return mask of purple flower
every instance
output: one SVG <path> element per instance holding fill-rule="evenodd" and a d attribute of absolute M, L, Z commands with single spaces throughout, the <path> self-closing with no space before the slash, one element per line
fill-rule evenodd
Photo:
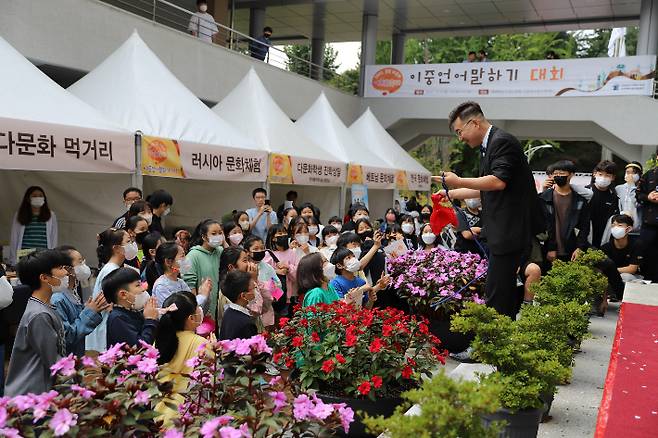
<path fill-rule="evenodd" d="M 61 359 L 54 364 L 50 367 L 51 373 L 51 377 L 59 373 L 64 376 L 70 376 L 75 373 L 75 367 L 76 363 L 75 358 L 73 354 L 69 354 L 69 355 Z"/>
<path fill-rule="evenodd" d="M 147 391 L 137 391 L 135 394 L 134 402 L 138 405 L 144 405 L 148 404 L 150 397 Z"/>
<path fill-rule="evenodd" d="M 346 434 L 349 432 L 349 428 L 354 419 L 354 411 L 344 403 L 334 404 L 334 407 L 338 412 L 340 416 L 342 425 Z"/>
<path fill-rule="evenodd" d="M 78 393 L 81 397 L 85 399 L 89 399 L 96 395 L 96 393 L 95 392 L 88 389 L 80 386 L 74 383 L 71 387 L 72 390 L 78 392 Z"/>
<path fill-rule="evenodd" d="M 272 386 L 274 386 L 281 382 L 281 377 L 280 375 L 273 378 L 269 381 L 269 385 Z"/>
<path fill-rule="evenodd" d="M 148 358 L 148 357 L 141 360 L 137 363 L 137 367 L 139 371 L 148 374 L 154 374 L 158 369 L 157 359 L 153 358 Z"/>
<path fill-rule="evenodd" d="M 4 428 L 8 415 L 6 410 L 3 406 L 3 408 L 0 408 L 0 428 Z"/>
<path fill-rule="evenodd" d="M 198 365 L 199 361 L 199 358 L 197 357 L 192 357 L 185 362 L 185 365 L 190 368 L 194 368 Z"/>
<path fill-rule="evenodd" d="M 71 413 L 68 409 L 64 408 L 58 410 L 50 421 L 49 424 L 49 428 L 53 431 L 55 436 L 62 436 L 69 432 L 70 428 L 77 424 L 77 415 Z"/>
<path fill-rule="evenodd" d="M 247 423 L 243 423 L 240 427 L 239 429 L 241 433 L 244 438 L 252 438 L 252 435 L 249 429 L 249 427 Z"/>
<path fill-rule="evenodd" d="M 127 360 L 127 364 L 131 366 L 136 366 L 139 361 L 142 360 L 142 356 L 140 355 L 130 355 Z"/>
<path fill-rule="evenodd" d="M 220 438 L 242 438 L 243 436 L 243 432 L 239 429 L 237 429 L 233 427 L 225 426 L 220 429 Z"/>
<path fill-rule="evenodd" d="M 13 428 L 0 428 L 0 436 L 7 438 L 22 438 L 18 430 Z"/>
<path fill-rule="evenodd" d="M 296 420 L 306 420 L 314 406 L 313 402 L 309 399 L 307 395 L 301 394 L 294 399 L 293 406 L 293 414 Z"/>
<path fill-rule="evenodd" d="M 314 399 L 315 405 L 310 412 L 312 417 L 320 420 L 324 420 L 331 415 L 334 409 L 332 405 L 324 403 L 314 395 Z"/>
<path fill-rule="evenodd" d="M 184 438 L 184 434 L 176 429 L 168 429 L 163 436 L 163 438 Z"/>
<path fill-rule="evenodd" d="M 122 350 L 124 343 L 117 343 L 109 348 L 98 357 L 98 360 L 102 363 L 110 366 L 114 364 L 118 358 L 123 357 L 124 353 Z"/>
<path fill-rule="evenodd" d="M 245 340 L 239 339 L 237 345 L 235 349 L 235 353 L 238 355 L 247 355 L 251 353 L 251 343 L 247 340 Z"/>
<path fill-rule="evenodd" d="M 141 346 L 145 349 L 144 356 L 148 358 L 155 359 L 159 358 L 159 351 L 152 345 L 147 343 L 142 340 L 139 341 L 139 342 Z"/>
<path fill-rule="evenodd" d="M 89 356 L 84 356 L 82 359 L 82 363 L 84 367 L 94 367 L 96 366 L 96 362 L 95 359 Z"/>
<path fill-rule="evenodd" d="M 287 401 L 287 397 L 285 393 L 280 391 L 276 391 L 274 392 L 270 392 L 269 394 L 272 398 L 275 406 L 274 413 L 278 413 L 280 411 L 288 404 Z"/>
<path fill-rule="evenodd" d="M 59 395 L 57 391 L 52 390 L 50 391 L 39 395 L 29 394 L 33 397 L 35 404 L 33 410 L 34 423 L 41 419 L 45 417 L 47 412 L 50 407 L 52 401 Z"/>
<path fill-rule="evenodd" d="M 222 415 L 224 416 L 217 417 L 208 421 L 201 427 L 200 432 L 204 438 L 211 438 L 215 436 L 215 433 L 220 426 L 224 426 L 228 424 L 234 417 L 227 415 Z"/>
<path fill-rule="evenodd" d="M 30 395 L 20 395 L 11 399 L 10 403 L 16 407 L 19 411 L 23 411 L 32 408 L 36 403 L 34 398 Z"/>

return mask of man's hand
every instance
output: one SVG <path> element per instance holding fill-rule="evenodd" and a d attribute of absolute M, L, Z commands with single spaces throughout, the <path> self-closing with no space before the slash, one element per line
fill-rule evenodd
<path fill-rule="evenodd" d="M 653 191 L 649 193 L 648 198 L 649 201 L 654 203 L 658 203 L 658 193 L 657 191 Z"/>
<path fill-rule="evenodd" d="M 454 173 L 452 172 L 446 172 L 444 173 L 445 181 L 446 185 L 451 188 L 457 188 L 461 187 L 461 178 Z"/>
<path fill-rule="evenodd" d="M 548 177 L 544 182 L 542 188 L 544 190 L 546 190 L 552 188 L 554 185 L 554 181 L 552 177 Z"/>
<path fill-rule="evenodd" d="M 571 257 L 571 261 L 575 261 L 582 253 L 583 251 L 579 248 L 577 248 L 573 253 Z"/>
<path fill-rule="evenodd" d="M 481 227 L 471 227 L 470 230 L 473 234 L 479 237 L 479 236 L 481 233 Z"/>

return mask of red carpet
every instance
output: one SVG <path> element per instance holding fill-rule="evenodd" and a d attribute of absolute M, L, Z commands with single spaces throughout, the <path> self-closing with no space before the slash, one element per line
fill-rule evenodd
<path fill-rule="evenodd" d="M 621 307 L 601 404 L 599 410 L 595 438 L 613 438 L 658 437 L 658 307 L 624 302 Z"/>

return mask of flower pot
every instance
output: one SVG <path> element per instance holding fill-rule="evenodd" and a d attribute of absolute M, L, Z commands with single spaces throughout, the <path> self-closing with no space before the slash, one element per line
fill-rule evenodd
<path fill-rule="evenodd" d="M 473 339 L 474 336 L 451 331 L 450 326 L 450 314 L 444 317 L 436 319 L 429 319 L 429 328 L 430 332 L 439 338 L 441 342 L 441 347 L 446 349 L 452 353 L 458 353 L 467 349 Z"/>
<path fill-rule="evenodd" d="M 550 411 L 555 395 L 554 391 L 547 391 L 546 393 L 540 394 L 540 398 L 544 404 L 541 421 L 542 423 L 548 421 L 550 418 Z"/>
<path fill-rule="evenodd" d="M 483 415 L 482 420 L 485 426 L 497 421 L 505 421 L 506 424 L 499 434 L 499 438 L 536 438 L 543 411 L 543 408 L 527 409 L 514 412 L 504 408 L 502 408 L 491 414 Z"/>
<path fill-rule="evenodd" d="M 345 434 L 341 427 L 336 432 L 336 436 L 349 437 L 372 437 L 376 435 L 367 434 L 365 426 L 361 421 L 361 417 L 360 412 L 364 412 L 371 416 L 383 416 L 387 417 L 393 414 L 395 408 L 404 401 L 400 398 L 379 398 L 374 401 L 367 399 L 358 399 L 346 397 L 340 397 L 322 394 L 318 393 L 318 397 L 326 403 L 345 403 L 355 411 L 354 422 L 350 425 L 349 434 Z"/>

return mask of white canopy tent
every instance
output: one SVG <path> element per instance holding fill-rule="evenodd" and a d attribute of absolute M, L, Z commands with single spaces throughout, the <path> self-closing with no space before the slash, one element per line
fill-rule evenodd
<path fill-rule="evenodd" d="M 0 101 L 6 103 L 0 107 L 0 202 L 4 207 L 0 216 L 0 245 L 7 249 L 2 256 L 7 258 L 13 219 L 28 186 L 41 186 L 45 192 L 50 207 L 56 216 L 59 230 L 57 243 L 74 245 L 93 263 L 95 259 L 96 234 L 111 221 L 121 205 L 120 193 L 130 182 L 135 163 L 132 133 L 109 121 L 97 111 L 56 84 L 0 37 L 0 56 L 4 68 L 0 70 Z"/>
<path fill-rule="evenodd" d="M 327 148 L 333 151 L 342 159 L 352 165 L 360 166 L 364 179 L 363 184 L 368 186 L 369 207 L 372 212 L 372 217 L 378 217 L 383 214 L 385 209 L 393 206 L 393 193 L 395 181 L 395 168 L 373 153 L 355 138 L 333 109 L 323 92 L 309 109 L 294 123 L 301 128 L 309 137 L 318 139 Z M 365 181 L 366 175 L 375 174 L 386 173 L 390 179 L 393 174 L 393 179 L 388 186 L 375 184 Z M 346 205 L 350 204 L 351 196 L 349 191 L 346 200 Z M 348 188 L 350 185 L 350 174 L 354 166 L 348 172 Z"/>
<path fill-rule="evenodd" d="M 329 162 L 341 168 L 344 176 L 347 164 L 333 150 L 313 141 L 297 126 L 290 119 L 277 104 L 267 90 L 253 68 L 252 68 L 239 84 L 218 104 L 214 107 L 213 111 L 239 129 L 254 142 L 265 147 L 271 153 L 288 155 L 305 162 L 319 160 Z M 286 191 L 292 189 L 298 192 L 300 202 L 310 201 L 320 209 L 325 220 L 332 215 L 339 213 L 340 187 L 336 185 L 316 184 L 294 181 L 294 185 L 271 184 L 271 196 L 275 207 L 283 202 Z"/>
<path fill-rule="evenodd" d="M 181 150 L 187 146 L 184 142 L 208 145 L 228 147 L 262 153 L 265 158 L 264 149 L 257 146 L 214 113 L 206 106 L 177 79 L 148 47 L 135 31 L 128 40 L 91 72 L 69 88 L 71 92 L 125 128 L 144 135 L 182 141 Z M 174 196 L 174 204 L 171 215 L 167 217 L 169 227 L 178 226 L 192 227 L 201 220 L 208 217 L 218 218 L 235 208 L 247 208 L 251 206 L 251 191 L 254 187 L 261 186 L 261 182 L 211 181 L 154 177 L 144 177 L 145 195 L 156 189 L 165 189 Z M 266 178 L 263 171 L 262 182 Z"/>
<path fill-rule="evenodd" d="M 357 141 L 368 149 L 372 153 L 386 161 L 389 165 L 407 173 L 407 180 L 410 190 L 428 191 L 430 188 L 430 181 L 431 173 L 398 144 L 379 122 L 368 107 L 365 112 L 350 126 L 349 130 Z"/>

